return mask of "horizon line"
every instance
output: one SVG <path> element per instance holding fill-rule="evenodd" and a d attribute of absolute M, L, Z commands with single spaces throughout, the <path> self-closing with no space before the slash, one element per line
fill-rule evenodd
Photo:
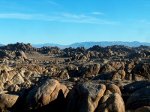
<path fill-rule="evenodd" d="M 117 41 L 110 41 L 104 40 L 106 41 L 87 41 L 75 42 L 68 44 L 54 43 L 45 43 L 47 42 L 43 43 L 39 43 L 25 42 L 19 42 L 5 43 L 6 44 L 0 43 L 2 45 L 14 44 L 18 43 L 29 44 L 34 45 L 38 45 L 42 44 L 40 45 L 45 44 L 52 44 L 56 45 L 54 44 L 62 46 L 67 46 L 75 44 L 88 43 L 94 43 L 107 42 L 121 42 L 125 43 L 126 42 L 130 43 L 135 42 L 142 43 L 146 43 L 150 44 L 150 42 L 142 41 L 119 41 L 121 40 Z"/>

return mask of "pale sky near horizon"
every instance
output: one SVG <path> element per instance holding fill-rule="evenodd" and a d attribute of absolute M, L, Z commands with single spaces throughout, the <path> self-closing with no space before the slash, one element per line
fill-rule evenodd
<path fill-rule="evenodd" d="M 0 43 L 5 44 L 19 42 L 31 43 L 35 44 L 40 43 L 51 43 L 64 44 L 69 44 L 77 42 L 96 41 L 131 41 L 150 42 L 150 0 L 0 0 Z"/>

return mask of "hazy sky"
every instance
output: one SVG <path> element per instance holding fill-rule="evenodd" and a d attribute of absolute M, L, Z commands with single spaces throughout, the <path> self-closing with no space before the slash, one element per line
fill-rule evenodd
<path fill-rule="evenodd" d="M 0 43 L 4 44 L 17 42 L 34 43 L 49 43 L 68 44 L 76 42 L 91 41 L 135 41 L 150 42 L 150 0 L 0 0 Z"/>

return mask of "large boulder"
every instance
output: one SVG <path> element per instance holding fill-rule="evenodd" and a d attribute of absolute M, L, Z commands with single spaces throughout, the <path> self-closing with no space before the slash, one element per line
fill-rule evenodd
<path fill-rule="evenodd" d="M 24 83 L 24 78 L 19 74 L 17 74 L 12 78 L 11 82 L 16 85 L 16 84 L 20 84 Z"/>
<path fill-rule="evenodd" d="M 126 66 L 125 67 L 126 70 L 129 74 L 135 66 L 135 62 L 133 61 L 129 62 L 131 61 L 127 62 Z"/>
<path fill-rule="evenodd" d="M 124 101 L 126 102 L 128 98 L 129 98 L 131 94 L 138 90 L 143 88 L 148 87 L 150 86 L 150 82 L 148 81 L 137 81 L 126 85 L 122 87 L 122 93 Z"/>
<path fill-rule="evenodd" d="M 0 94 L 0 111 L 4 111 L 13 107 L 18 99 L 20 97 L 18 95 L 6 94 Z"/>
<path fill-rule="evenodd" d="M 42 47 L 39 49 L 38 50 L 40 53 L 52 55 L 55 54 L 60 54 L 61 52 L 60 48 L 56 47 L 51 47 L 47 46 L 45 47 L 46 46 Z"/>
<path fill-rule="evenodd" d="M 100 64 L 91 64 L 89 65 L 88 65 L 82 69 L 84 70 L 80 71 L 82 72 L 83 77 L 90 77 L 88 78 L 98 75 L 100 68 Z"/>
<path fill-rule="evenodd" d="M 12 80 L 16 73 L 17 72 L 12 72 L 14 71 L 7 68 L 2 70 L 1 69 L 0 80 L 4 83 L 8 81 Z"/>
<path fill-rule="evenodd" d="M 23 51 L 27 51 L 27 52 L 36 50 L 36 48 L 32 47 L 30 43 L 26 44 L 22 43 L 18 43 L 18 42 L 15 44 L 9 44 L 5 46 L 2 46 L 1 49 L 3 49 L 11 51 L 21 51 L 19 50 Z"/>
<path fill-rule="evenodd" d="M 56 100 L 60 92 L 62 92 L 65 98 L 68 92 L 68 90 L 66 86 L 62 84 L 60 84 L 57 80 L 51 79 L 49 79 L 47 80 L 42 84 L 39 86 L 32 89 L 29 93 L 26 99 L 26 106 L 29 108 L 36 109 L 49 104 L 50 103 Z"/>
<path fill-rule="evenodd" d="M 110 73 L 116 71 L 116 69 L 111 65 L 107 63 L 106 65 L 105 63 L 104 67 L 103 65 L 100 71 L 100 73 Z"/>
<path fill-rule="evenodd" d="M 113 74 L 112 80 L 123 80 L 124 79 L 126 74 L 124 70 L 119 70 Z"/>
<path fill-rule="evenodd" d="M 70 77 L 67 70 L 64 70 L 60 72 L 59 77 L 60 79 L 64 80 L 68 80 Z"/>
<path fill-rule="evenodd" d="M 105 93 L 107 94 L 103 96 L 102 99 L 99 104 L 98 107 L 95 112 L 125 112 L 125 107 L 124 102 L 122 98 L 118 93 L 114 93 L 108 92 L 109 93 Z"/>
<path fill-rule="evenodd" d="M 150 104 L 150 86 L 149 86 L 142 88 L 138 90 L 131 94 L 127 101 L 126 106 L 127 109 L 136 109 L 143 106 L 149 106 Z"/>
<path fill-rule="evenodd" d="M 94 112 L 98 105 L 99 100 L 100 100 L 104 93 L 106 89 L 106 86 L 102 84 L 98 84 L 90 82 L 85 82 L 87 83 L 77 85 L 70 91 L 67 98 L 68 102 L 67 104 L 67 108 L 66 112 Z"/>
<path fill-rule="evenodd" d="M 149 64 L 145 63 L 140 63 L 136 65 L 133 69 L 131 73 L 133 74 L 132 77 L 133 75 L 133 80 L 137 80 L 137 81 L 141 80 L 145 80 L 149 79 L 150 81 L 150 64 L 148 63 Z"/>
<path fill-rule="evenodd" d="M 67 67 L 67 70 L 70 77 L 78 77 L 79 75 L 79 70 L 78 66 L 71 64 Z"/>
<path fill-rule="evenodd" d="M 113 93 L 118 93 L 121 97 L 122 94 L 119 87 L 114 84 L 109 84 L 105 87 L 107 87 L 107 90 L 111 91 Z"/>
<path fill-rule="evenodd" d="M 27 59 L 28 59 L 26 55 L 23 51 L 18 51 L 17 53 L 16 51 L 16 56 L 22 58 L 26 60 Z"/>
<path fill-rule="evenodd" d="M 110 61 L 110 65 L 114 67 L 114 68 L 118 70 L 122 68 L 125 68 L 125 63 L 123 62 L 116 62 L 112 61 L 111 63 Z"/>

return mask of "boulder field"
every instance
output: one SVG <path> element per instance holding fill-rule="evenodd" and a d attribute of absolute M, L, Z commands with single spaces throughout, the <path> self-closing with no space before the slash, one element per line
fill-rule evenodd
<path fill-rule="evenodd" d="M 150 47 L 146 46 L 133 47 L 121 46 L 116 46 L 102 47 L 97 45 L 87 49 L 83 47 L 75 48 L 69 48 L 61 49 L 57 47 L 49 47 L 35 48 L 30 45 L 32 44 L 17 43 L 15 44 L 9 44 L 5 46 L 0 46 L 0 112 L 150 112 Z"/>

